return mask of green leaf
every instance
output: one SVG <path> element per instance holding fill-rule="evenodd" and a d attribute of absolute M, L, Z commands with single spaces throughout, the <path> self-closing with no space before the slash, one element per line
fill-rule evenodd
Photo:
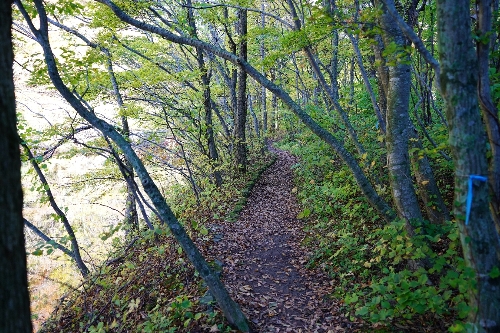
<path fill-rule="evenodd" d="M 455 323 L 457 324 L 452 325 L 449 329 L 450 332 L 455 333 L 463 332 L 465 331 L 465 327 L 460 323 Z"/>
<path fill-rule="evenodd" d="M 308 208 L 305 209 L 297 215 L 298 220 L 299 219 L 306 218 L 311 215 L 311 210 Z"/>
<path fill-rule="evenodd" d="M 348 304 L 354 303 L 358 301 L 358 299 L 359 299 L 357 294 L 353 294 L 352 296 L 347 295 L 345 299 L 344 300 L 345 303 Z"/>
<path fill-rule="evenodd" d="M 356 316 L 357 315 L 363 316 L 367 314 L 369 310 L 368 307 L 363 307 L 359 308 L 356 312 Z"/>
<path fill-rule="evenodd" d="M 489 273 L 489 277 L 493 279 L 494 279 L 500 276 L 500 268 L 499 270 L 498 266 L 494 266 L 490 272 Z"/>

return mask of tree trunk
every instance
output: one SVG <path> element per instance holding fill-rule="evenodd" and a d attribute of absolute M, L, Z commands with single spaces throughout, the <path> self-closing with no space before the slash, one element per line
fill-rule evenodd
<path fill-rule="evenodd" d="M 395 55 L 394 63 L 389 66 L 389 70 L 386 118 L 386 140 L 388 168 L 393 200 L 397 209 L 399 217 L 406 221 L 409 234 L 413 233 L 410 221 L 415 220 L 421 220 L 422 216 L 418 201 L 413 184 L 410 169 L 409 146 L 409 137 L 411 128 L 409 114 L 409 102 L 411 83 L 411 74 L 408 55 L 400 54 L 400 56 Z M 383 5 L 384 12 L 380 19 L 383 32 L 383 36 L 385 44 L 395 43 L 399 49 L 395 52 L 403 53 L 405 44 L 405 39 L 398 25 L 394 23 L 392 18 Z"/>
<path fill-rule="evenodd" d="M 73 257 L 83 277 L 86 277 L 89 273 L 89 271 L 81 257 L 80 250 L 77 240 L 72 227 L 69 222 L 67 218 L 65 213 L 60 209 L 56 202 L 49 185 L 44 175 L 35 158 L 29 148 L 25 143 L 21 143 L 25 150 L 32 165 L 36 172 L 38 177 L 43 185 L 44 190 L 48 198 L 50 204 L 53 209 L 59 217 L 67 233 L 70 238 L 71 246 L 72 244 L 71 250 L 73 253 Z"/>
<path fill-rule="evenodd" d="M 419 196 L 423 202 L 426 211 L 427 217 L 431 223 L 440 224 L 450 220 L 449 211 L 444 202 L 434 176 L 429 160 L 427 156 L 421 156 L 415 151 L 411 156 L 412 164 L 419 191 Z M 413 128 L 410 133 L 410 137 L 411 141 L 410 145 L 418 150 L 422 150 L 423 146 L 419 139 L 418 132 Z"/>
<path fill-rule="evenodd" d="M 237 89 L 237 104 L 235 118 L 234 134 L 235 144 L 235 162 L 238 171 L 243 173 L 246 172 L 247 166 L 247 148 L 245 131 L 247 114 L 247 98 L 246 94 L 247 90 L 247 73 L 242 67 L 238 68 L 237 81 L 238 88 Z M 247 10 L 243 9 L 238 9 L 238 36 L 240 39 L 238 49 L 238 56 L 245 61 L 247 60 Z"/>
<path fill-rule="evenodd" d="M 375 61 L 379 63 L 376 69 L 378 80 L 377 80 L 379 96 L 379 107 L 381 114 L 384 119 L 386 118 L 387 106 L 388 80 L 388 69 L 385 63 L 385 60 L 382 55 L 384 50 L 384 44 L 382 39 L 380 35 L 375 35 L 375 42 L 373 46 L 374 54 Z"/>
<path fill-rule="evenodd" d="M 446 107 L 446 114 L 449 126 L 449 140 L 455 164 L 455 182 L 454 215 L 459 227 L 463 251 L 466 262 L 475 272 L 477 288 L 469 293 L 471 310 L 469 318 L 471 326 L 468 332 L 500 332 L 500 295 L 499 290 L 500 278 L 492 270 L 500 267 L 500 247 L 499 236 L 489 209 L 489 189 L 485 177 L 488 173 L 488 166 L 486 156 L 486 133 L 478 108 L 477 85 L 477 62 L 471 38 L 470 19 L 470 2 L 466 0 L 442 0 L 437 2 L 438 32 L 438 45 L 440 52 L 441 73 L 439 79 Z"/>
<path fill-rule="evenodd" d="M 259 139 L 261 138 L 260 129 L 260 128 L 257 116 L 253 109 L 252 98 L 250 93 L 248 96 L 248 104 L 249 110 L 253 119 L 253 125 L 257 138 Z"/>
<path fill-rule="evenodd" d="M 279 112 L 278 107 L 277 96 L 274 94 L 272 95 L 271 104 L 273 112 L 272 127 L 273 132 L 277 132 L 279 127 Z M 276 79 L 276 75 L 274 70 L 272 70 L 271 73 L 271 80 L 274 82 Z"/>
<path fill-rule="evenodd" d="M 359 69 L 363 79 L 365 86 L 370 97 L 375 114 L 376 115 L 381 129 L 384 134 L 386 131 L 385 119 L 383 118 L 376 100 L 375 94 L 369 80 L 368 75 L 363 64 L 362 56 L 358 45 L 358 41 L 352 34 L 348 33 L 346 34 L 350 40 L 354 50 Z"/>
<path fill-rule="evenodd" d="M 494 218 L 498 228 L 500 228 L 500 126 L 498 116 L 498 110 L 493 101 L 491 95 L 491 86 L 489 78 L 489 68 L 490 40 L 489 35 L 493 34 L 492 27 L 492 0 L 477 0 L 478 10 L 478 32 L 479 36 L 476 49 L 478 58 L 479 79 L 478 82 L 478 92 L 479 100 L 483 117 L 485 123 L 491 150 L 491 159 L 489 171 L 489 182 L 492 194 L 491 208 L 494 213 Z"/>
<path fill-rule="evenodd" d="M 210 160 L 212 171 L 212 175 L 218 188 L 222 185 L 222 177 L 221 173 L 218 169 L 219 163 L 219 158 L 216 145 L 213 128 L 212 113 L 212 102 L 210 86 L 210 78 L 206 68 L 202 48 L 196 48 L 196 57 L 199 68 L 201 72 L 201 79 L 203 87 L 203 99 L 205 127 L 204 135 L 208 148 L 208 156 Z M 188 7 L 188 20 L 192 31 L 192 35 L 197 38 L 197 30 L 192 10 L 191 0 L 187 0 Z"/>
<path fill-rule="evenodd" d="M 268 140 L 266 134 L 268 130 L 268 123 L 267 100 L 267 91 L 265 87 L 261 86 L 261 95 L 260 97 L 261 101 L 262 123 L 262 133 L 264 137 L 264 140 Z M 260 25 L 262 29 L 265 29 L 265 16 L 264 12 L 265 8 L 265 0 L 261 1 L 261 20 Z M 264 61 L 266 52 L 264 41 L 260 42 L 260 53 L 261 61 Z"/>
<path fill-rule="evenodd" d="M 125 214 L 125 223 L 137 231 L 139 227 L 139 223 L 134 192 L 134 190 L 129 183 L 133 182 L 134 174 L 131 163 L 125 158 L 124 169 L 124 177 L 126 182 L 127 190 Z M 117 104 L 121 110 L 124 106 L 123 101 L 114 71 L 110 52 L 106 49 L 105 52 L 107 59 L 108 72 L 112 85 L 114 94 Z M 130 132 L 127 116 L 121 116 L 122 128 L 122 132 L 125 139 L 129 140 Z M 120 161 L 115 161 L 119 164 L 120 164 Z"/>
<path fill-rule="evenodd" d="M 0 162 L 0 281 L 0 332 L 32 333 L 32 328 L 30 314 L 30 301 L 28 289 L 26 258 L 22 211 L 23 207 L 23 196 L 21 182 L 21 163 L 19 147 L 19 140 L 16 127 L 16 115 L 13 76 L 13 56 L 11 36 L 12 8 L 10 1 L 0 1 L 0 151 L 1 155 Z"/>

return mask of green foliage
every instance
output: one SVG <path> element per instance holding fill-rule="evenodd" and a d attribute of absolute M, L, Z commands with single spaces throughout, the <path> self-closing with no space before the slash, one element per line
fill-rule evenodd
<path fill-rule="evenodd" d="M 198 321 L 204 315 L 201 313 L 192 314 L 191 310 L 194 304 L 185 296 L 178 296 L 166 309 L 167 314 L 163 314 L 160 310 L 160 306 L 156 305 L 148 314 L 148 319 L 137 327 L 137 332 L 154 333 L 169 333 L 177 331 L 178 324 L 180 324 L 184 327 L 188 327 L 192 320 Z"/>
<path fill-rule="evenodd" d="M 345 297 L 345 303 L 355 310 L 355 314 L 375 323 L 390 323 L 394 320 L 411 320 L 418 315 L 425 315 L 435 319 L 455 314 L 461 319 L 466 317 L 470 309 L 467 305 L 467 293 L 475 287 L 474 272 L 465 267 L 464 261 L 457 252 L 459 248 L 458 231 L 455 224 L 449 223 L 441 226 L 431 225 L 423 225 L 415 230 L 420 234 L 410 238 L 406 235 L 405 222 L 395 222 L 375 231 L 367 240 L 374 245 L 373 250 L 374 255 L 365 264 L 368 268 L 380 273 L 373 277 L 368 286 L 361 288 Z M 415 270 L 406 269 L 402 264 L 408 262 L 418 263 L 420 267 Z"/>
<path fill-rule="evenodd" d="M 352 175 L 342 164 L 338 163 L 329 149 L 315 138 L 300 132 L 294 135 L 292 140 L 283 142 L 282 147 L 301 157 L 299 162 L 293 167 L 297 186 L 297 194 L 303 209 L 297 216 L 307 222 L 306 230 L 310 235 L 304 242 L 316 249 L 309 262 L 309 267 L 322 267 L 330 274 L 336 286 L 332 296 L 344 300 L 346 309 L 353 319 L 360 318 L 377 326 L 389 327 L 397 323 L 402 327 L 411 326 L 414 321 L 425 321 L 430 328 L 444 321 L 450 325 L 456 320 L 452 329 L 457 330 L 464 325 L 462 321 L 470 309 L 467 303 L 468 292 L 474 289 L 473 272 L 466 268 L 461 253 L 457 227 L 451 222 L 438 226 L 427 222 L 412 222 L 416 233 L 414 237 L 407 236 L 404 222 L 395 222 L 387 226 L 363 197 Z M 378 146 L 377 133 L 368 131 L 362 139 L 371 155 L 366 154 L 358 158 L 368 172 L 378 176 L 379 184 L 375 187 L 381 196 L 389 195 L 387 180 L 379 163 L 385 151 Z M 437 150 L 447 150 L 447 145 L 443 144 L 437 148 L 430 146 L 417 153 L 433 157 L 438 174 L 442 174 L 440 184 L 445 185 L 451 168 Z M 441 134 L 441 127 L 435 126 L 431 134 L 435 137 Z M 414 270 L 408 268 L 416 263 L 420 267 Z M 494 276 L 500 272 L 494 268 L 490 274 Z M 361 125 L 363 120 L 353 117 Z"/>

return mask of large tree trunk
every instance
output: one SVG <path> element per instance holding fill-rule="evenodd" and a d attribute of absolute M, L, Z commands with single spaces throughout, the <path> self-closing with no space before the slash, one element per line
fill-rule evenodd
<path fill-rule="evenodd" d="M 467 265 L 473 268 L 476 278 L 477 288 L 470 293 L 471 312 L 469 318 L 471 325 L 470 332 L 500 332 L 500 294 L 499 290 L 500 278 L 492 272 L 500 266 L 500 249 L 499 234 L 496 228 L 489 209 L 489 188 L 485 178 L 478 178 L 488 176 L 488 166 L 486 156 L 486 132 L 478 109 L 477 86 L 477 62 L 471 38 L 470 19 L 470 2 L 466 0 L 442 0 L 437 2 L 438 22 L 438 45 L 440 52 L 441 73 L 439 77 L 440 85 L 446 105 L 446 113 L 450 131 L 449 138 L 455 164 L 455 182 L 454 215 L 459 227 L 463 251 Z"/>
<path fill-rule="evenodd" d="M 0 296 L 0 332 L 32 333 L 32 328 L 30 314 L 30 301 L 28 288 L 25 245 L 22 214 L 23 198 L 21 183 L 21 165 L 19 143 L 16 126 L 16 116 L 13 77 L 13 55 L 11 37 L 12 10 L 10 1 L 0 1 L 0 151 L 1 155 L 0 162 Z"/>
<path fill-rule="evenodd" d="M 409 114 L 409 102 L 411 83 L 411 74 L 408 56 L 404 54 L 405 39 L 398 25 L 394 23 L 392 17 L 385 11 L 380 20 L 385 44 L 395 43 L 401 56 L 394 56 L 396 62 L 389 66 L 389 73 L 387 95 L 386 126 L 386 139 L 388 168 L 393 200 L 396 206 L 399 217 L 407 221 L 407 230 L 412 234 L 411 220 L 421 220 L 422 216 L 412 179 L 410 169 L 409 146 L 409 137 L 411 129 Z"/>

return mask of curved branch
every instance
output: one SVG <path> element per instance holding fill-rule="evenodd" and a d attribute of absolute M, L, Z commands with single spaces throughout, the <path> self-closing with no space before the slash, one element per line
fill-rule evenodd
<path fill-rule="evenodd" d="M 23 219 L 25 226 L 35 233 L 35 234 L 41 238 L 46 242 L 51 244 L 56 248 L 60 250 L 69 256 L 74 259 L 74 253 L 70 250 L 64 246 L 55 241 L 44 233 L 25 218 L 23 218 Z"/>
<path fill-rule="evenodd" d="M 59 217 L 64 226 L 64 227 L 70 238 L 71 243 L 72 247 L 73 257 L 83 277 L 86 277 L 89 273 L 89 271 L 82 259 L 80 252 L 80 248 L 75 235 L 73 229 L 68 220 L 65 213 L 60 209 L 55 200 L 47 180 L 40 167 L 36 159 L 33 155 L 30 149 L 24 141 L 20 139 L 21 145 L 24 149 L 32 165 L 36 172 L 39 179 L 43 185 L 46 194 L 49 200 L 50 205 Z"/>
<path fill-rule="evenodd" d="M 417 50 L 423 57 L 433 68 L 437 77 L 441 76 L 440 75 L 440 66 L 438 61 L 436 60 L 425 46 L 423 42 L 419 37 L 413 30 L 403 19 L 399 14 L 396 9 L 393 0 L 381 0 L 384 2 L 389 13 L 396 21 L 400 28 L 406 36 L 414 45 Z M 436 80 L 436 85 L 439 91 L 441 89 L 439 85 L 439 80 Z"/>

